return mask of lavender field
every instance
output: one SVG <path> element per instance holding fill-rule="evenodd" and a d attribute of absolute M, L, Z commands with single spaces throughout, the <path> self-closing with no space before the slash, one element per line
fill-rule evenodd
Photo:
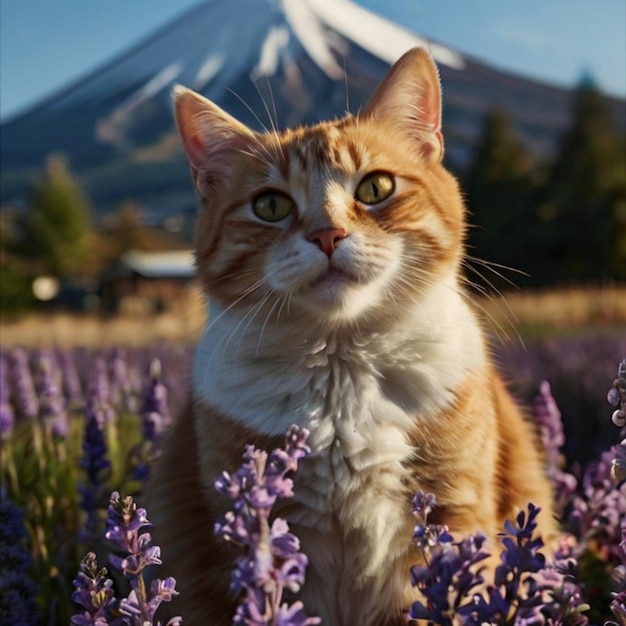
<path fill-rule="evenodd" d="M 138 348 L 40 350 L 8 346 L 0 349 L 0 451 L 2 475 L 0 489 L 0 624 L 158 624 L 158 605 L 179 593 L 172 578 L 157 579 L 150 588 L 141 576 L 144 568 L 159 562 L 158 547 L 150 546 L 147 515 L 142 509 L 142 488 L 158 453 L 161 436 L 189 400 L 190 349 L 164 343 Z M 564 536 L 555 556 L 530 537 L 537 512 L 533 508 L 506 527 L 504 559 L 486 593 L 479 593 L 477 573 L 484 555 L 481 538 L 451 538 L 446 530 L 428 523 L 428 514 L 435 504 L 425 493 L 415 499 L 416 540 L 426 554 L 426 564 L 406 573 L 424 597 L 412 607 L 412 616 L 438 624 L 602 624 L 609 620 L 626 625 L 626 564 L 621 521 L 626 515 L 626 489 L 610 476 L 626 477 L 626 457 L 620 443 L 621 410 L 626 410 L 626 380 L 615 382 L 619 364 L 626 355 L 626 333 L 613 333 L 531 340 L 498 346 L 498 362 L 516 394 L 528 407 L 542 435 L 550 475 L 555 483 Z M 297 540 L 281 525 L 280 537 L 289 539 L 292 552 L 279 554 L 270 546 L 277 565 L 273 580 L 287 561 L 297 564 L 297 576 L 275 588 L 270 603 L 254 579 L 241 583 L 242 603 L 234 624 L 315 624 L 299 604 L 279 604 L 283 587 L 297 591 L 305 576 L 306 558 L 297 552 Z M 268 524 L 270 513 L 246 505 L 243 490 L 233 508 L 251 528 L 245 558 L 254 560 L 259 524 Z M 249 451 L 238 476 L 264 451 Z M 259 618 L 257 603 L 276 608 L 270 617 Z M 288 496 L 289 484 L 284 482 L 274 497 Z M 288 441 L 287 452 L 273 451 L 298 459 Z M 167 555 L 163 555 L 162 572 L 167 576 Z M 251 487 L 266 479 L 260 471 Z M 218 529 L 228 535 L 227 522 Z"/>

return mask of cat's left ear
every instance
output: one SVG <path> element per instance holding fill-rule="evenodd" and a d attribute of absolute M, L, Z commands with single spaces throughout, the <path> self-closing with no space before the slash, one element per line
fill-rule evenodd
<path fill-rule="evenodd" d="M 393 66 L 379 86 L 362 115 L 380 119 L 386 119 L 398 125 L 407 133 L 418 141 L 420 151 L 425 159 L 431 162 L 439 162 L 443 155 L 443 138 L 441 130 L 441 91 L 438 70 L 430 54 L 424 48 L 415 48 L 405 53 Z"/>

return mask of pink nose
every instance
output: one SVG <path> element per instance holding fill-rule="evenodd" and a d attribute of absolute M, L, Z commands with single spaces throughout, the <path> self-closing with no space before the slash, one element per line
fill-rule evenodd
<path fill-rule="evenodd" d="M 321 229 L 314 231 L 308 235 L 307 239 L 318 246 L 329 258 L 336 249 L 340 241 L 348 236 L 347 231 L 342 228 L 329 228 L 327 229 Z"/>

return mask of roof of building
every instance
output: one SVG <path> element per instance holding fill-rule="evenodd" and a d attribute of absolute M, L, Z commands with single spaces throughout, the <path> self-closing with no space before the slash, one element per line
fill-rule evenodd
<path fill-rule="evenodd" d="M 154 252 L 150 252 L 135 250 L 129 250 L 120 257 L 114 275 L 119 276 L 129 272 L 134 272 L 147 278 L 191 278 L 195 276 L 195 268 L 193 250 L 185 250 Z"/>

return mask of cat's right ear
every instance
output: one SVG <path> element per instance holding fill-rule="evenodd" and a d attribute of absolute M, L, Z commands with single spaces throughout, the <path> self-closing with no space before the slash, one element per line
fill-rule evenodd
<path fill-rule="evenodd" d="M 430 54 L 424 48 L 415 48 L 405 53 L 392 67 L 381 83 L 364 111 L 364 115 L 380 119 L 387 119 L 399 126 L 407 135 L 416 139 L 421 154 L 428 161 L 439 162 L 443 155 L 443 139 L 441 129 L 441 91 L 438 70 Z"/>
<path fill-rule="evenodd" d="M 190 167 L 195 186 L 202 197 L 206 196 L 219 180 L 228 176 L 230 159 L 235 151 L 242 150 L 254 136 L 252 131 L 212 102 L 193 91 L 177 84 L 173 90 L 174 112 L 177 127 Z"/>

